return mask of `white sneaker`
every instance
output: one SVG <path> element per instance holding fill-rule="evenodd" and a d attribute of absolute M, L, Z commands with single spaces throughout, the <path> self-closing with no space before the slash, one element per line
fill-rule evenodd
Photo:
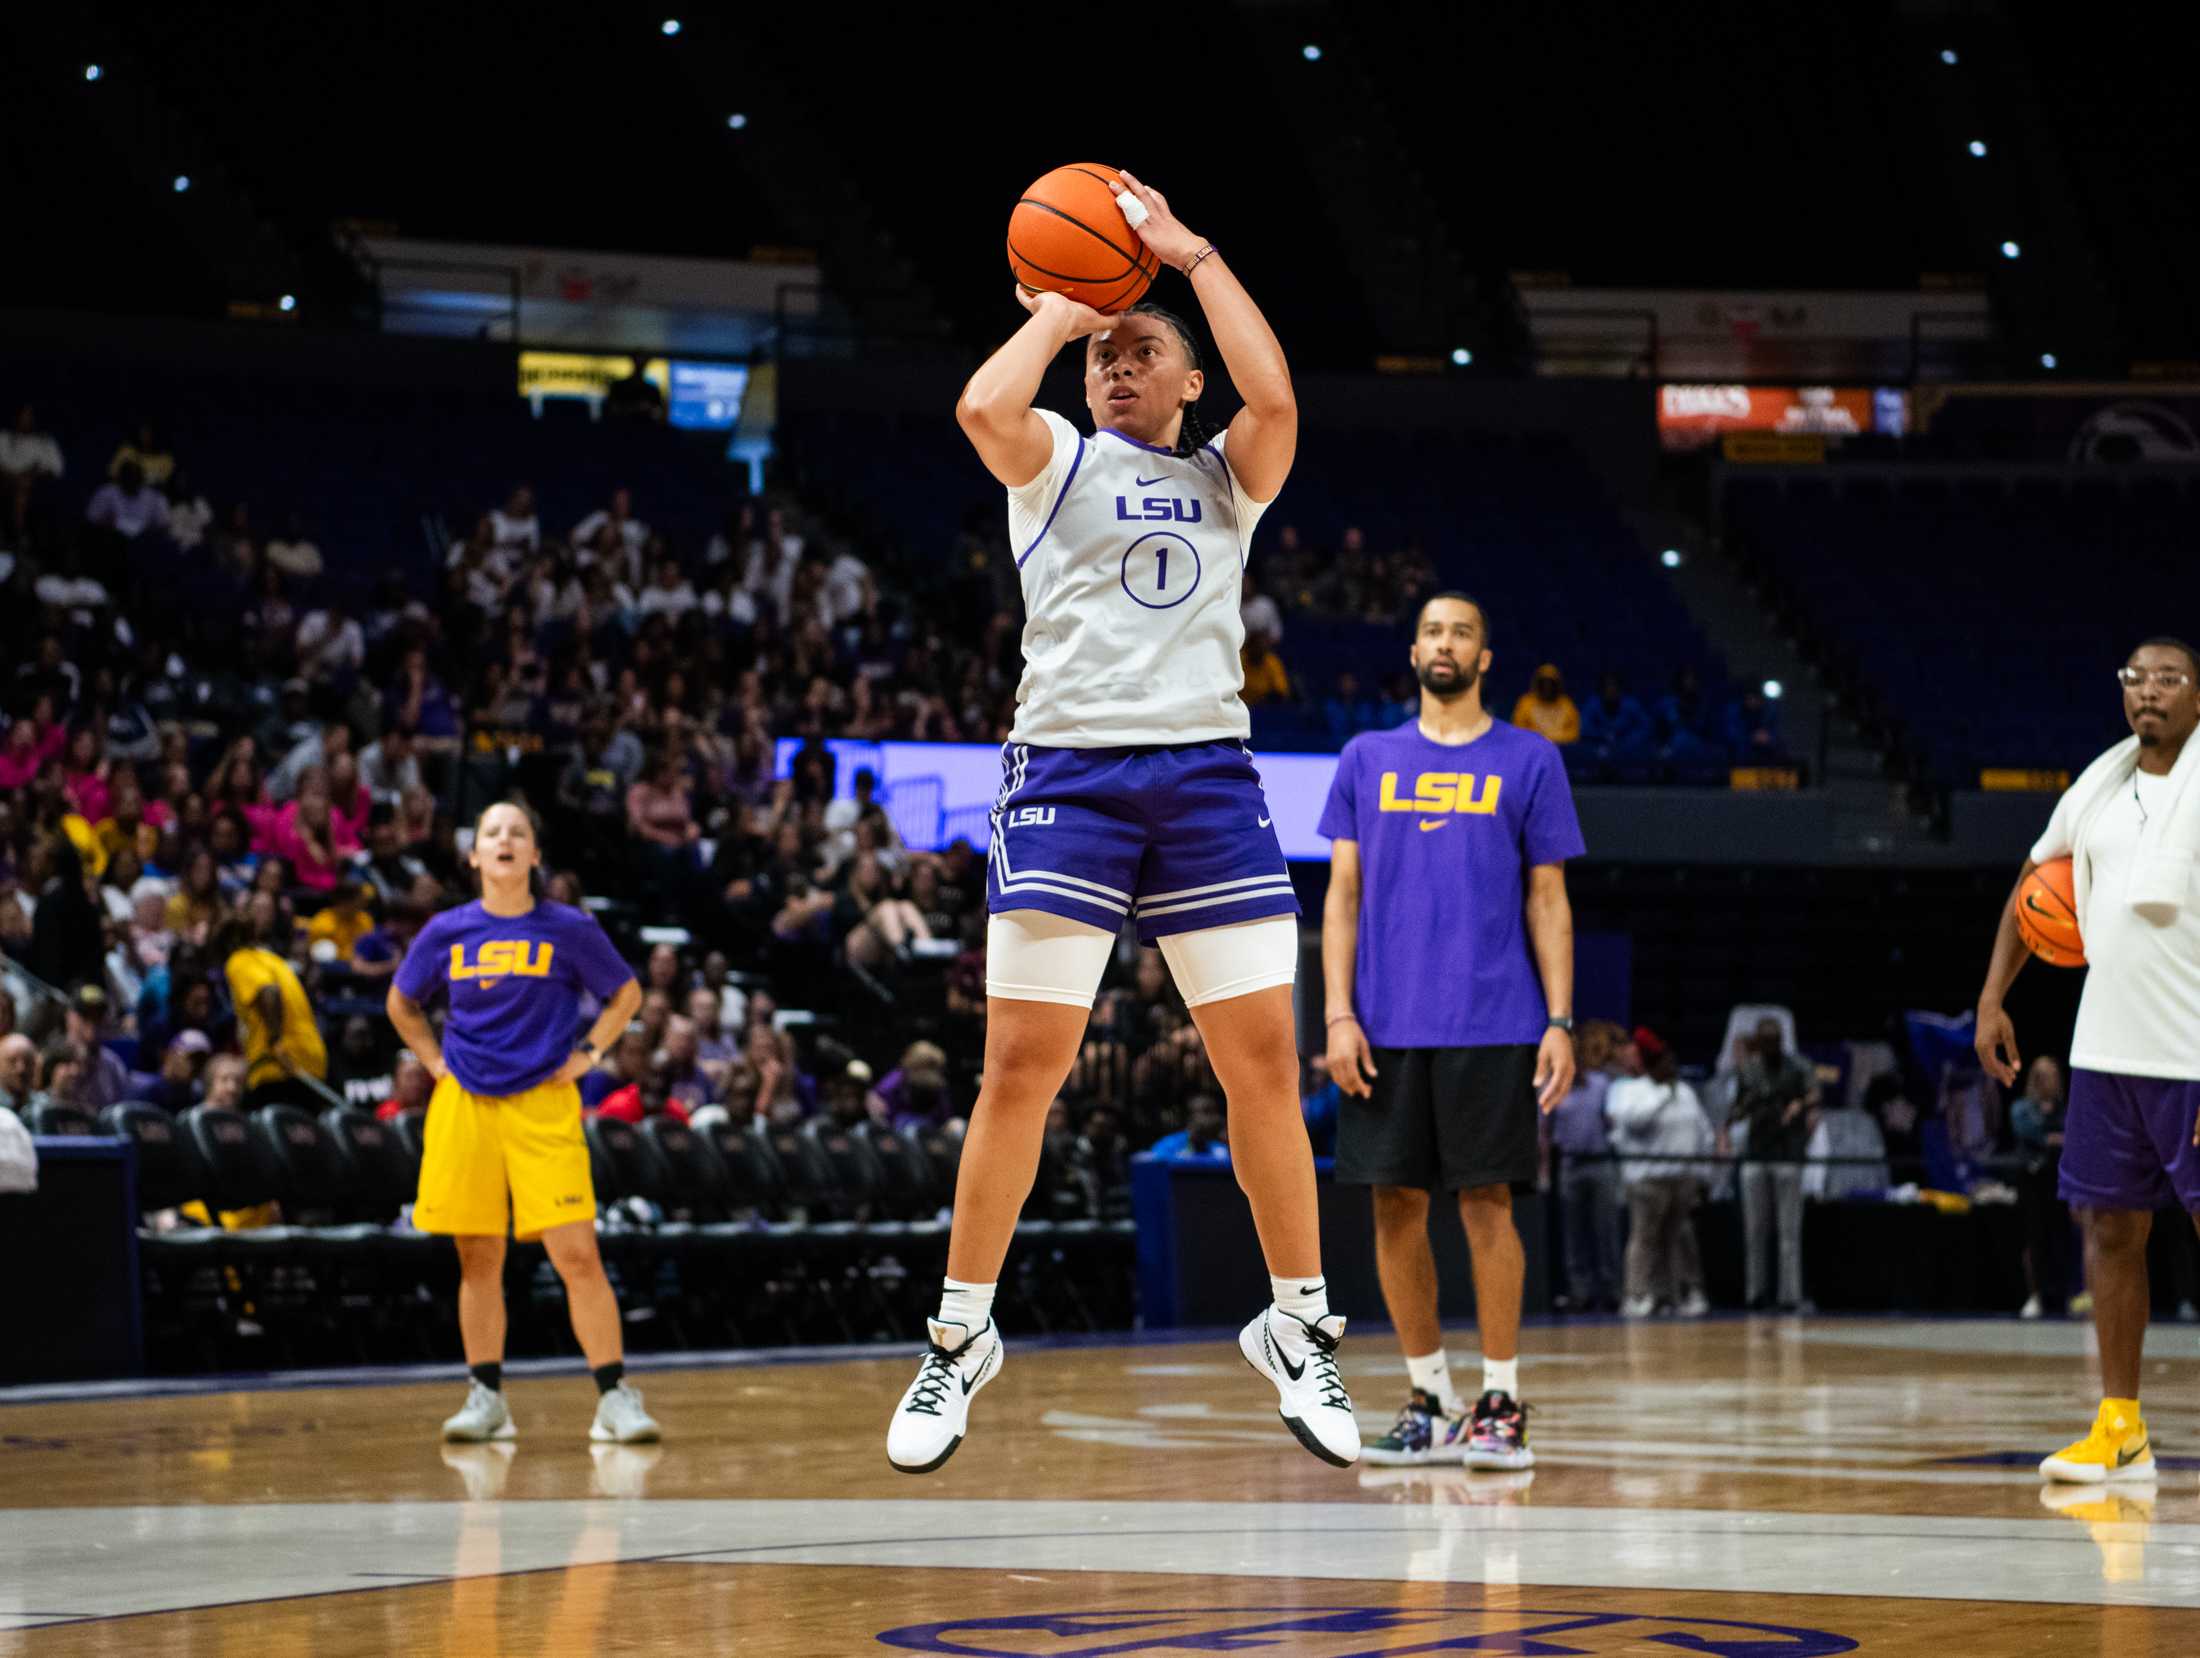
<path fill-rule="evenodd" d="M 2039 1320 L 2043 1315 L 2043 1305 L 2040 1297 L 2036 1294 L 2028 1297 L 2020 1309 L 2018 1316 L 2023 1320 Z"/>
<path fill-rule="evenodd" d="M 1690 1291 L 1681 1301 L 1678 1308 L 1679 1316 L 1692 1319 L 1706 1316 L 1710 1310 L 1710 1304 L 1707 1297 L 1700 1288 Z"/>
<path fill-rule="evenodd" d="M 602 1395 L 588 1437 L 595 1443 L 631 1444 L 656 1442 L 662 1438 L 660 1425 L 646 1413 L 640 1391 L 624 1380 Z"/>
<path fill-rule="evenodd" d="M 890 1423 L 887 1448 L 891 1465 L 904 1473 L 921 1474 L 939 1469 L 953 1454 L 966 1435 L 971 1398 L 1002 1371 L 1006 1346 L 991 1319 L 974 1335 L 964 1324 L 927 1320 L 930 1346 Z"/>
<path fill-rule="evenodd" d="M 516 1439 L 516 1429 L 501 1391 L 489 1388 L 477 1381 L 471 1381 L 465 1405 L 443 1423 L 442 1439 L 454 1442 L 482 1442 Z"/>
<path fill-rule="evenodd" d="M 1337 1467 L 1351 1466 L 1358 1458 L 1362 1444 L 1352 1403 L 1337 1371 L 1334 1354 L 1347 1323 L 1342 1315 L 1330 1314 L 1311 1325 L 1270 1305 L 1241 1330 L 1238 1346 L 1249 1365 L 1273 1382 L 1279 1392 L 1279 1415 L 1302 1445 L 1315 1456 Z"/>
<path fill-rule="evenodd" d="M 1629 1319 L 1642 1319 L 1651 1317 L 1655 1311 L 1656 1303 L 1653 1297 L 1645 1295 L 1624 1299 L 1620 1310 L 1623 1317 Z"/>

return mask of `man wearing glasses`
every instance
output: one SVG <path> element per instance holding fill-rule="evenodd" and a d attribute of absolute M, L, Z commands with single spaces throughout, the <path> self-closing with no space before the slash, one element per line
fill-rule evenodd
<path fill-rule="evenodd" d="M 2089 1435 L 2040 1464 L 2045 1478 L 2086 1483 L 2155 1479 L 2156 1464 L 2138 1400 L 2140 1364 L 2149 1311 L 2146 1245 L 2155 1210 L 2175 1203 L 2200 1220 L 2200 884 L 2200 797 L 2189 780 L 2200 767 L 2200 746 L 2182 760 L 2200 717 L 2200 656 L 2182 640 L 2156 637 L 2139 646 L 2118 673 L 2125 717 L 2134 734 L 2096 760 L 2064 794 L 2021 874 L 2062 856 L 2073 858 L 2077 908 L 2089 967 L 2074 1031 L 2060 1194 L 2081 1217 L 2104 1395 Z M 2014 890 L 2002 915 L 1977 1013 L 1977 1050 L 1987 1071 L 2008 1086 L 2020 1066 L 2015 1033 L 2002 1001 L 2028 955 L 2017 930 Z"/>

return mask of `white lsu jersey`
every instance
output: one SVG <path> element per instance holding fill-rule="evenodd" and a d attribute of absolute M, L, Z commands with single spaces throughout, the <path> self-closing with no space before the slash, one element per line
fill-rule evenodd
<path fill-rule="evenodd" d="M 1084 438 L 1064 417 L 1041 410 L 1054 441 L 1052 458 L 1037 478 L 1008 493 L 1010 538 L 1028 615 L 1021 643 L 1025 662 L 1011 742 L 1058 748 L 1145 747 L 1247 737 L 1251 726 L 1243 701 L 1241 588 L 1252 532 L 1266 505 L 1248 498 L 1223 457 L 1224 435 L 1183 457 L 1106 430 Z"/>

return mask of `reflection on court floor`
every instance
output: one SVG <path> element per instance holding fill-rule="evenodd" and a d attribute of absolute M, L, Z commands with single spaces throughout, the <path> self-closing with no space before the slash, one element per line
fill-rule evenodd
<path fill-rule="evenodd" d="M 787 1366 L 650 1370 L 644 1379 L 669 1442 L 647 1447 L 588 1446 L 586 1380 L 543 1376 L 512 1384 L 518 1443 L 460 1447 L 434 1441 L 449 1382 L 0 1405 L 0 1633 L 0 1651 L 45 1654 L 215 1650 L 254 1630 L 283 1650 L 595 1653 L 610 1629 L 703 1650 L 810 1655 L 885 1650 L 1012 1655 L 1270 1651 L 1323 1657 L 1454 1650 L 1780 1654 L 2190 1650 L 2200 1636 L 2200 1424 L 2186 1364 L 2170 1358 L 2150 1411 L 2165 1463 L 2159 1483 L 2105 1492 L 2041 1487 L 2030 1463 L 2083 1424 L 2093 1384 L 2076 1332 L 2011 1326 L 1764 1321 L 1691 1326 L 1584 1326 L 1535 1332 L 1526 1370 L 1539 1467 L 1505 1476 L 1447 1467 L 1328 1470 L 1296 1448 L 1226 1346 L 1027 1348 L 950 1467 L 921 1482 L 888 1471 L 879 1442 L 905 1361 L 868 1352 Z M 1385 1418 L 1403 1367 L 1379 1349 L 1346 1366 L 1371 1425 Z"/>

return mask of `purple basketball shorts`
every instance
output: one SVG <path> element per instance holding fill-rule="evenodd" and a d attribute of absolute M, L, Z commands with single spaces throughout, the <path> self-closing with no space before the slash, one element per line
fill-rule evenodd
<path fill-rule="evenodd" d="M 1114 931 L 1134 917 L 1141 941 L 1300 911 L 1251 753 L 1237 740 L 1220 740 L 1172 747 L 1081 749 L 1004 745 L 1004 781 L 990 819 L 988 913 L 1036 909 Z"/>
<path fill-rule="evenodd" d="M 2196 1111 L 2200 1111 L 2200 1082 L 2145 1077 L 2073 1068 L 2059 1181 L 2060 1197 L 2074 1206 L 2148 1212 L 2174 1204 L 2200 1215 L 2200 1148 L 2193 1144 Z"/>

